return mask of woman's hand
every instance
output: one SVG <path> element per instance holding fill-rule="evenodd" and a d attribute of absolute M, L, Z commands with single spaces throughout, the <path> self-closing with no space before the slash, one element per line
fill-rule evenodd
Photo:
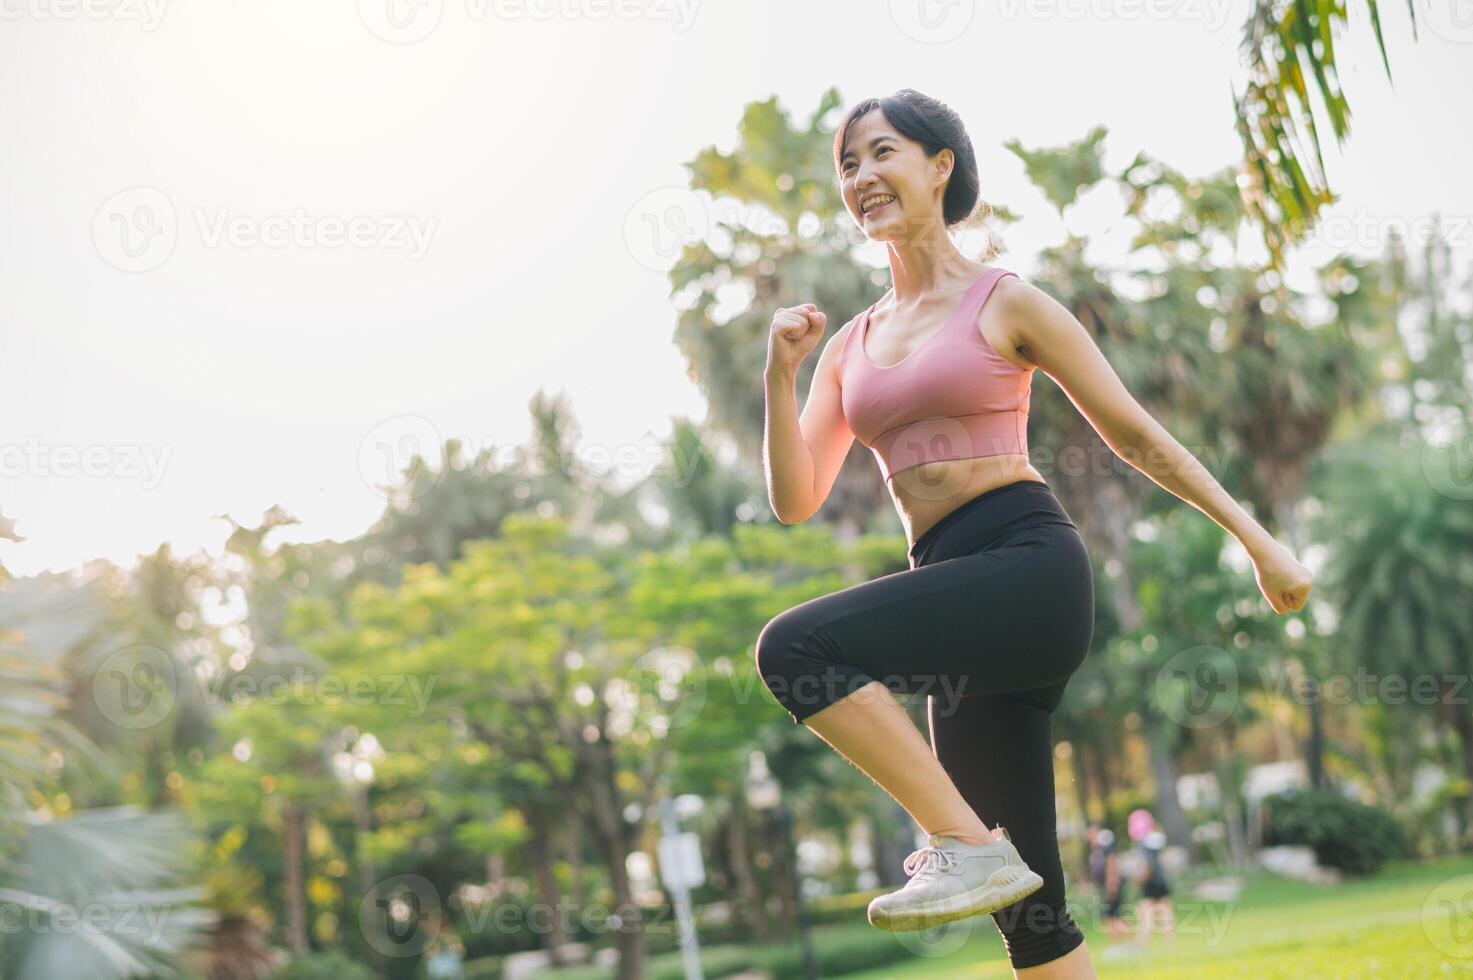
<path fill-rule="evenodd" d="M 777 369 L 795 374 L 800 363 L 818 344 L 822 337 L 826 322 L 826 314 L 818 311 L 814 303 L 805 303 L 793 308 L 780 308 L 773 318 L 770 329 L 767 363 L 768 370 Z"/>
<path fill-rule="evenodd" d="M 1258 586 L 1276 613 L 1283 613 L 1303 609 L 1311 588 L 1311 574 L 1282 544 L 1274 542 L 1261 553 L 1252 555 Z"/>

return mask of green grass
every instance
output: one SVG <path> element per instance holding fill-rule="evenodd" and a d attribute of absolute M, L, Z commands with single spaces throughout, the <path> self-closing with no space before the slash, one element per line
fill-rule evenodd
<path fill-rule="evenodd" d="M 1083 927 L 1099 977 L 1168 980 L 1315 978 L 1473 976 L 1473 858 L 1457 858 L 1426 862 L 1395 862 L 1371 878 L 1320 887 L 1257 873 L 1234 903 L 1206 903 L 1176 895 L 1176 935 L 1151 935 L 1149 944 L 1128 958 L 1111 959 L 1104 954 L 1111 941 L 1101 932 L 1090 901 L 1071 903 Z M 995 926 L 987 916 L 977 920 L 964 945 L 941 956 L 945 937 L 938 934 L 932 956 L 925 952 L 923 933 L 912 934 L 914 956 L 893 966 L 846 975 L 847 980 L 920 980 L 924 978 L 1005 978 L 1011 976 Z M 1458 931 L 1451 932 L 1442 898 L 1458 904 Z M 967 933 L 959 929 L 952 941 Z"/>

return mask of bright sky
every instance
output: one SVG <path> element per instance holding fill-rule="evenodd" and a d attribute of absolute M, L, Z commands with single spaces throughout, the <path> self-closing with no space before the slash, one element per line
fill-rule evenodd
<path fill-rule="evenodd" d="M 985 197 L 1022 213 L 996 262 L 1028 276 L 1036 253 L 1064 232 L 1004 144 L 1057 145 L 1108 125 L 1107 163 L 1121 166 L 1141 148 L 1192 175 L 1237 159 L 1229 90 L 1248 0 L 1089 0 L 741 2 L 682 0 L 0 0 L 0 509 L 27 542 L 0 542 L 0 560 L 17 575 L 76 566 L 96 556 L 126 564 L 168 539 L 180 550 L 217 549 L 227 530 L 222 512 L 252 524 L 275 502 L 303 520 L 297 538 L 352 537 L 381 513 L 388 464 L 456 435 L 472 446 L 514 446 L 529 435 L 527 403 L 537 389 L 570 394 L 590 462 L 632 475 L 650 467 L 674 417 L 703 418 L 704 405 L 672 340 L 675 321 L 666 273 L 678 242 L 666 219 L 689 211 L 683 163 L 708 144 L 730 150 L 743 105 L 774 96 L 801 122 L 830 84 L 849 102 L 909 86 L 939 97 L 961 112 L 977 148 Z M 1414 43 L 1404 7 L 1382 4 L 1396 90 L 1387 83 L 1361 10 L 1340 52 L 1354 115 L 1350 142 L 1327 153 L 1343 247 L 1369 255 L 1391 227 L 1430 221 L 1434 210 L 1462 256 L 1473 246 L 1473 137 L 1465 123 L 1473 77 L 1473 26 L 1437 0 Z M 1098 229 L 1119 204 L 1092 196 L 1070 220 L 1080 232 Z M 1100 240 L 1100 261 L 1121 262 L 1124 228 Z"/>

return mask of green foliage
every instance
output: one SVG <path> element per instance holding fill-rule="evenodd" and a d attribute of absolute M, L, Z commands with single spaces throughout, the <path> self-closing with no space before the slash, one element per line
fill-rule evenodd
<path fill-rule="evenodd" d="M 1391 815 L 1381 809 L 1348 798 L 1337 792 L 1303 790 L 1277 794 L 1264 800 L 1269 816 L 1264 845 L 1305 845 L 1313 847 L 1318 862 L 1354 875 L 1365 875 L 1377 871 L 1386 860 L 1409 856 L 1409 847 L 1403 830 Z"/>
<path fill-rule="evenodd" d="M 1063 210 L 1088 191 L 1105 176 L 1102 145 L 1108 130 L 1103 126 L 1095 126 L 1080 140 L 1057 149 L 1029 150 L 1016 138 L 1003 145 L 1022 160 L 1029 179 L 1058 210 Z"/>
<path fill-rule="evenodd" d="M 1292 3 L 1257 0 L 1242 30 L 1241 53 L 1248 72 L 1243 95 L 1233 90 L 1236 123 L 1244 152 L 1243 197 L 1261 228 L 1275 267 L 1283 267 L 1286 247 L 1303 239 L 1322 207 L 1336 200 L 1325 181 L 1323 153 L 1310 92 L 1314 92 L 1338 145 L 1349 133 L 1350 105 L 1340 84 L 1334 42 L 1335 29 L 1349 22 L 1349 9 L 1344 0 L 1296 0 Z M 1391 74 L 1376 0 L 1366 0 L 1365 6 L 1388 80 Z M 1406 7 L 1415 35 L 1416 23 L 1415 4 L 1408 0 Z M 1299 149 L 1307 143 L 1315 151 L 1312 161 Z"/>
<path fill-rule="evenodd" d="M 892 935 L 875 929 L 867 924 L 815 928 L 811 935 L 820 974 L 834 976 L 913 958 L 915 954 Z M 796 942 L 782 945 L 759 948 L 749 944 L 702 947 L 701 952 L 702 969 L 705 976 L 714 978 L 732 975 L 755 967 L 770 972 L 774 980 L 801 980 L 805 975 L 801 948 Z M 685 973 L 677 950 L 650 957 L 647 974 L 650 980 L 683 980 Z M 588 966 L 551 971 L 540 975 L 549 980 L 606 980 L 613 975 L 608 968 Z"/>
<path fill-rule="evenodd" d="M 813 946 L 820 973 L 827 975 L 850 973 L 867 968 L 914 958 L 915 954 L 893 935 L 875 929 L 867 924 L 813 932 Z M 772 973 L 774 980 L 799 980 L 806 976 L 801 948 L 795 944 L 763 950 L 758 964 Z"/>
<path fill-rule="evenodd" d="M 8 928 L 0 938 L 0 976 L 22 980 L 50 980 L 59 976 L 117 980 L 139 976 L 182 977 L 185 951 L 200 944 L 216 917 L 199 904 L 204 889 L 178 885 L 191 874 L 188 831 L 177 813 L 145 813 L 126 807 L 82 811 L 68 818 L 31 823 L 22 839 L 23 853 L 14 865 L 0 869 L 0 918 L 26 928 Z"/>
<path fill-rule="evenodd" d="M 331 950 L 294 959 L 284 968 L 273 976 L 272 980 L 375 980 L 377 975 L 369 968 L 356 962 L 341 951 Z"/>

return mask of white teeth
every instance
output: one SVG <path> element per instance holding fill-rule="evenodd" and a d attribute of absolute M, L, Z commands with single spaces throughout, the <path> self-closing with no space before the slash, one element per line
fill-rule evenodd
<path fill-rule="evenodd" d="M 869 206 L 863 207 L 863 211 L 867 213 L 879 206 L 890 202 L 895 199 L 893 195 L 882 195 L 870 199 L 866 202 Z"/>

